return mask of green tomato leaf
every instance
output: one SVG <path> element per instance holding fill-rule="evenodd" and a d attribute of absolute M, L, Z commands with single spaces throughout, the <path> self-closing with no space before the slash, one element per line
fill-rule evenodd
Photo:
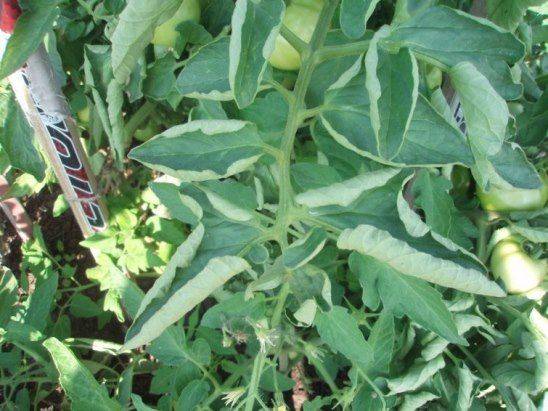
<path fill-rule="evenodd" d="M 198 186 L 205 194 L 209 202 L 215 210 L 227 218 L 236 221 L 246 222 L 257 219 L 253 209 L 257 208 L 256 196 L 252 188 L 233 180 L 226 180 L 222 182 L 212 180 L 204 183 Z"/>
<path fill-rule="evenodd" d="M 395 327 L 393 315 L 389 312 L 383 311 L 375 323 L 372 329 L 368 340 L 373 352 L 373 361 L 367 369 L 369 375 L 373 374 L 372 376 L 388 374 L 390 365 L 393 355 L 395 343 Z"/>
<path fill-rule="evenodd" d="M 4 328 L 11 316 L 14 308 L 14 304 L 17 302 L 18 298 L 17 292 L 18 284 L 13 273 L 9 269 L 2 267 L 1 270 L 2 274 L 0 278 L 0 327 Z"/>
<path fill-rule="evenodd" d="M 436 256 L 436 248 L 425 249 L 394 237 L 388 231 L 382 230 L 370 225 L 361 225 L 356 228 L 344 230 L 339 237 L 337 246 L 342 249 L 354 250 L 370 256 L 383 263 L 395 272 L 429 281 L 433 283 L 463 291 L 477 294 L 501 297 L 505 295 L 504 291 L 495 283 L 487 278 L 477 265 L 472 265 L 470 260 L 466 262 L 457 260 L 457 253 L 453 253 L 453 259 L 448 259 Z"/>
<path fill-rule="evenodd" d="M 227 177 L 245 170 L 259 159 L 264 153 L 262 143 L 255 126 L 238 120 L 200 120 L 173 127 L 129 152 L 129 157 L 138 161 L 154 169 L 185 181 L 202 181 Z"/>
<path fill-rule="evenodd" d="M 347 37 L 354 39 L 361 37 L 365 32 L 366 25 L 374 10 L 379 1 L 380 0 L 342 0 L 340 8 L 340 25 L 342 30 Z"/>
<path fill-rule="evenodd" d="M 13 33 L 8 40 L 0 64 L 0 79 L 7 77 L 25 64 L 28 59 L 36 50 L 41 45 L 45 35 L 52 29 L 53 25 L 59 14 L 59 10 L 58 6 L 59 0 L 33 0 L 35 1 L 26 3 L 29 7 L 21 15 L 17 20 Z"/>
<path fill-rule="evenodd" d="M 405 141 L 406 135 L 410 125 L 417 101 L 419 80 L 417 62 L 409 49 L 403 48 L 396 54 L 392 54 L 378 46 L 378 41 L 389 34 L 389 29 L 387 25 L 376 32 L 371 42 L 365 58 L 366 76 L 366 84 L 370 102 L 370 120 L 376 139 L 376 150 L 381 157 L 390 160 L 396 157 Z"/>
<path fill-rule="evenodd" d="M 234 276 L 250 268 L 249 264 L 241 258 L 233 256 L 211 258 L 203 270 L 166 298 L 162 299 L 160 295 L 156 296 L 163 302 L 160 306 L 152 300 L 149 309 L 143 311 L 135 320 L 126 336 L 125 348 L 130 349 L 138 347 L 151 341 L 160 336 L 165 329 L 178 320 Z"/>
<path fill-rule="evenodd" d="M 471 169 L 475 180 L 485 191 L 489 191 L 491 185 L 505 189 L 519 188 L 517 189 L 539 189 L 542 185 L 542 181 L 538 173 L 535 168 L 527 158 L 523 150 L 517 144 L 505 141 L 502 146 L 501 150 L 494 155 L 488 156 L 474 150 L 475 164 Z"/>
<path fill-rule="evenodd" d="M 200 205 L 192 197 L 182 194 L 177 186 L 173 184 L 166 183 L 152 182 L 149 185 L 154 193 L 168 210 L 172 217 L 195 227 L 203 217 L 203 211 Z"/>
<path fill-rule="evenodd" d="M 180 5 L 180 0 L 152 0 L 144 2 L 139 0 L 129 0 L 126 6 L 120 15 L 118 24 L 111 38 L 112 46 L 112 61 L 113 73 L 115 78 L 119 84 L 126 84 L 137 62 L 145 48 L 151 41 L 154 35 L 154 29 L 173 15 Z"/>
<path fill-rule="evenodd" d="M 386 168 L 378 170 L 364 173 L 344 181 L 335 183 L 321 188 L 311 189 L 297 195 L 295 201 L 299 204 L 304 205 L 311 208 L 329 205 L 334 205 L 347 206 L 357 199 L 361 194 L 368 190 L 385 185 L 390 180 L 400 172 L 400 169 L 392 168 Z"/>
<path fill-rule="evenodd" d="M 34 291 L 24 303 L 25 310 L 23 316 L 22 322 L 31 326 L 40 332 L 44 331 L 50 318 L 51 307 L 54 302 L 55 295 L 58 287 L 58 273 L 50 269 L 47 269 L 37 277 Z"/>
<path fill-rule="evenodd" d="M 127 139 L 124 126 L 123 111 L 124 98 L 123 89 L 119 82 L 112 80 L 108 85 L 106 98 L 108 117 L 110 124 L 111 135 L 109 135 L 109 140 L 110 146 L 114 153 L 114 156 L 119 167 L 122 167 L 122 163 L 125 157 L 125 154 Z"/>
<path fill-rule="evenodd" d="M 227 37 L 222 37 L 199 49 L 187 62 L 184 69 L 180 73 L 177 79 L 176 87 L 180 94 L 187 97 L 196 98 L 202 98 L 222 101 L 227 100 L 231 100 L 233 96 L 230 86 L 229 79 L 229 43 L 230 39 Z"/>
<path fill-rule="evenodd" d="M 23 112 L 15 100 L 12 93 L 2 95 L 2 100 L 4 100 L 2 110 L 3 124 L 0 130 L 0 144 L 8 158 L 11 165 L 16 168 L 24 172 L 32 175 L 36 180 L 40 181 L 44 179 L 46 166 L 38 148 L 38 145 L 34 135 L 34 131 L 28 123 L 26 118 Z"/>
<path fill-rule="evenodd" d="M 467 61 L 475 66 L 489 81 L 495 90 L 505 99 L 513 99 L 518 98 L 522 91 L 521 85 L 515 84 L 511 76 L 508 64 L 514 64 L 523 57 L 525 50 L 524 46 L 516 37 L 485 19 L 474 17 L 461 11 L 442 6 L 429 7 L 407 21 L 395 27 L 383 42 L 391 47 L 409 47 L 418 57 L 433 60 L 448 68 L 453 67 L 459 63 Z"/>
<path fill-rule="evenodd" d="M 466 345 L 466 340 L 459 336 L 453 317 L 445 305 L 440 293 L 430 286 L 423 280 L 404 275 L 393 269 L 387 264 L 368 256 L 362 256 L 355 254 L 353 258 L 353 271 L 359 275 L 361 284 L 365 283 L 371 287 L 376 285 L 379 294 L 384 306 L 397 316 L 405 315 L 423 327 L 428 329 L 454 343 Z"/>
<path fill-rule="evenodd" d="M 356 319 L 347 312 L 345 308 L 338 306 L 334 306 L 330 311 L 317 313 L 315 320 L 315 325 L 321 338 L 333 351 L 338 352 L 357 364 L 362 367 L 366 367 L 372 360 L 373 354 L 371 348 L 364 338 L 362 333 L 359 328 Z"/>
<path fill-rule="evenodd" d="M 508 105 L 497 93 L 490 84 L 487 78 L 480 73 L 472 63 L 463 62 L 454 66 L 450 72 L 451 81 L 459 96 L 464 113 L 470 144 L 479 152 L 489 156 L 497 153 L 501 148 L 504 141 L 509 117 Z"/>
<path fill-rule="evenodd" d="M 219 101 L 202 99 L 198 101 L 198 105 L 193 108 L 189 114 L 189 120 L 193 121 L 198 120 L 204 120 L 213 119 L 224 120 L 228 119 L 227 115 Z"/>
<path fill-rule="evenodd" d="M 469 238 L 477 236 L 477 230 L 471 221 L 456 208 L 452 198 L 448 193 L 451 187 L 450 181 L 442 177 L 437 177 L 433 175 L 425 170 L 421 170 L 413 185 L 413 191 L 415 195 L 415 204 L 422 209 L 426 217 L 426 224 L 436 233 L 452 241 L 456 244 L 467 250 L 472 249 L 472 243 Z"/>
<path fill-rule="evenodd" d="M 81 294 L 77 294 L 72 298 L 70 308 L 70 312 L 74 317 L 79 318 L 91 318 L 99 316 L 101 314 L 102 310 L 100 306 L 88 296 Z"/>
<path fill-rule="evenodd" d="M 453 125 L 447 122 L 443 116 L 437 112 L 423 96 L 419 94 L 412 119 L 399 152 L 394 158 L 385 158 L 378 151 L 378 146 L 370 115 L 370 104 L 367 90 L 365 86 L 366 80 L 365 73 L 361 72 L 354 76 L 337 82 L 326 94 L 325 104 L 327 108 L 320 116 L 323 125 L 334 139 L 344 147 L 361 155 L 386 164 L 398 166 L 430 166 L 457 163 L 467 165 L 473 164 L 473 157 L 469 146 L 461 132 Z"/>
<path fill-rule="evenodd" d="M 531 393 L 535 391 L 536 386 L 535 379 L 535 359 L 529 360 L 516 360 L 503 362 L 494 366 L 492 370 L 493 377 L 497 379 L 501 383 L 505 385 L 527 393 Z"/>
<path fill-rule="evenodd" d="M 466 411 L 470 409 L 474 399 L 473 397 L 474 387 L 479 380 L 469 369 L 464 363 L 462 366 L 458 368 L 457 373 L 459 382 L 459 386 L 456 407 L 457 411 Z"/>
<path fill-rule="evenodd" d="M 497 24 L 499 26 L 512 32 L 516 29 L 523 18 L 528 8 L 534 6 L 540 6 L 544 4 L 546 0 L 486 0 L 487 10 L 487 14 L 490 20 Z"/>
<path fill-rule="evenodd" d="M 196 228 L 178 248 L 166 266 L 164 272 L 155 282 L 153 286 L 145 295 L 135 316 L 136 319 L 143 313 L 148 306 L 154 299 L 163 297 L 169 289 L 175 277 L 177 269 L 188 267 L 192 261 L 201 242 L 204 234 L 204 227 L 200 223 Z"/>
<path fill-rule="evenodd" d="M 411 394 L 406 394 L 402 403 L 399 409 L 401 411 L 414 411 L 421 408 L 427 403 L 436 399 L 440 397 L 436 395 L 426 391 L 421 391 L 423 392 L 419 392 Z"/>
<path fill-rule="evenodd" d="M 401 393 L 415 390 L 431 379 L 438 371 L 445 367 L 445 363 L 441 355 L 433 360 L 425 363 L 418 362 L 411 366 L 409 370 L 402 376 L 388 380 L 388 386 L 392 394 L 399 394 Z"/>
<path fill-rule="evenodd" d="M 240 108 L 246 107 L 252 103 L 259 89 L 267 65 L 267 61 L 274 50 L 275 42 L 280 30 L 285 9 L 285 3 L 281 0 L 237 0 L 232 17 L 232 34 L 230 38 L 229 59 L 229 77 L 230 87 L 234 94 L 235 101 Z"/>
<path fill-rule="evenodd" d="M 92 409 L 108 411 L 118 410 L 122 410 L 121 404 L 109 397 L 105 387 L 99 385 L 89 370 L 79 362 L 75 355 L 65 345 L 52 336 L 42 343 L 52 357 L 55 366 L 59 373 L 59 381 L 65 392 L 72 402 L 73 409 Z"/>
<path fill-rule="evenodd" d="M 165 100 L 174 89 L 176 81 L 175 71 L 177 62 L 172 54 L 168 54 L 157 60 L 147 69 L 146 76 L 143 82 L 143 91 L 144 95 L 154 100 Z"/>
<path fill-rule="evenodd" d="M 266 306 L 264 294 L 258 292 L 252 299 L 246 300 L 244 292 L 239 292 L 227 299 L 220 302 L 207 310 L 201 320 L 200 325 L 204 327 L 221 329 L 225 324 L 229 324 L 238 319 L 247 321 L 248 318 L 252 320 L 258 320 L 265 316 Z"/>
<path fill-rule="evenodd" d="M 196 407 L 206 399 L 211 388 L 208 382 L 201 380 L 194 380 L 185 386 L 180 395 L 177 402 L 175 409 L 186 409 L 191 410 L 196 409 Z"/>

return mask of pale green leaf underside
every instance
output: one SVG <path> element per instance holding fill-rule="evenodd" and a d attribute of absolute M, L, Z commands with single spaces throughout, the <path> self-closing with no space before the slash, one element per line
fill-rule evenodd
<path fill-rule="evenodd" d="M 418 250 L 401 240 L 394 238 L 386 231 L 367 225 L 361 225 L 354 229 L 347 229 L 342 232 L 337 242 L 338 248 L 354 250 L 373 257 L 385 263 L 395 270 L 403 274 L 413 276 L 442 286 L 472 293 L 500 297 L 505 295 L 504 291 L 495 283 L 486 278 L 482 272 L 475 268 L 462 266 L 450 260 L 442 259 Z"/>
<path fill-rule="evenodd" d="M 230 279 L 245 270 L 250 269 L 249 265 L 244 259 L 234 256 L 213 257 L 202 271 L 171 295 L 163 305 L 141 322 L 137 319 L 128 333 L 124 348 L 131 349 L 147 343 L 155 339 L 170 325 L 177 321 Z"/>
<path fill-rule="evenodd" d="M 364 173 L 350 179 L 324 187 L 308 190 L 296 196 L 296 203 L 312 208 L 330 205 L 334 205 L 347 206 L 359 197 L 365 191 L 382 186 L 399 173 L 401 170 L 394 168 L 385 168 L 378 170 Z"/>
<path fill-rule="evenodd" d="M 480 152 L 488 156 L 496 154 L 502 148 L 509 116 L 508 107 L 506 103 L 491 86 L 487 78 L 480 73 L 472 63 L 463 62 L 454 66 L 450 72 L 451 82 L 459 96 L 466 120 L 467 132 L 471 144 Z"/>
<path fill-rule="evenodd" d="M 48 350 L 59 373 L 59 377 L 60 383 L 68 397 L 71 398 L 73 409 L 92 409 L 100 411 L 106 411 L 121 410 L 122 408 L 118 403 L 109 397 L 105 388 L 99 385 L 89 370 L 82 364 L 78 360 L 74 354 L 62 343 L 58 339 L 51 337 L 43 343 L 44 347 Z"/>
<path fill-rule="evenodd" d="M 131 151 L 128 156 L 152 168 L 185 181 L 202 181 L 227 177 L 245 170 L 263 155 L 263 144 L 254 125 L 238 120 L 199 120 L 173 127 Z"/>
<path fill-rule="evenodd" d="M 402 48 L 396 54 L 392 54 L 378 46 L 379 39 L 387 36 L 389 32 L 388 25 L 376 32 L 371 42 L 365 58 L 366 76 L 366 85 L 369 95 L 371 124 L 375 133 L 378 153 L 383 158 L 390 160 L 397 156 L 404 142 L 413 114 L 417 100 L 419 79 L 418 74 L 418 68 L 415 58 L 407 48 Z"/>
<path fill-rule="evenodd" d="M 180 0 L 130 0 L 120 15 L 118 24 L 112 36 L 112 66 L 115 79 L 121 84 L 125 84 L 128 80 L 132 72 L 134 67 L 145 48 L 149 44 L 153 37 L 155 27 L 157 26 L 174 13 L 180 5 Z"/>
<path fill-rule="evenodd" d="M 429 402 L 438 398 L 440 398 L 436 395 L 426 391 L 421 391 L 423 392 L 419 392 L 405 395 L 404 400 L 399 409 L 399 411 L 414 411 L 420 408 Z"/>
<path fill-rule="evenodd" d="M 186 268 L 191 263 L 202 240 L 204 233 L 204 228 L 202 224 L 199 224 L 178 248 L 166 266 L 164 272 L 155 282 L 152 288 L 145 294 L 135 318 L 139 317 L 154 298 L 162 298 L 168 291 L 176 274 L 177 268 Z"/>

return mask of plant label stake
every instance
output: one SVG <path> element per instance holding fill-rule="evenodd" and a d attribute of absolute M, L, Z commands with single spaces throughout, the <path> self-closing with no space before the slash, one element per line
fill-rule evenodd
<path fill-rule="evenodd" d="M 106 228 L 107 220 L 106 210 L 98 194 L 97 185 L 79 138 L 79 131 L 76 123 L 71 116 L 68 106 L 55 75 L 45 48 L 42 44 L 29 58 L 25 66 L 9 77 L 12 88 L 19 103 L 36 134 L 53 167 L 60 185 L 84 236 L 87 237 Z M 0 29 L 5 33 L 4 44 L 15 26 L 15 22 L 20 13 L 15 0 L 3 0 Z"/>
<path fill-rule="evenodd" d="M 443 91 L 446 97 L 449 102 L 451 111 L 456 122 L 458 126 L 462 133 L 466 135 L 467 131 L 467 127 L 462 106 L 458 95 L 449 83 L 448 81 L 444 86 Z M 485 0 L 475 0 L 469 12 L 473 15 L 479 17 L 485 17 L 487 13 Z"/>

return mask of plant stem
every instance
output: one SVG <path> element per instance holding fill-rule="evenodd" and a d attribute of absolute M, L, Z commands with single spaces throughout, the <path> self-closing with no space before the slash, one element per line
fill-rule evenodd
<path fill-rule="evenodd" d="M 245 411 L 252 411 L 255 401 L 256 394 L 260 378 L 266 357 L 266 353 L 261 351 L 260 350 L 255 358 L 254 363 L 250 384 L 249 385 L 247 397 L 245 401 L 246 405 L 245 407 Z"/>
<path fill-rule="evenodd" d="M 312 364 L 327 384 L 331 390 L 334 395 L 337 391 L 338 393 L 338 388 L 321 361 L 317 359 L 312 356 L 307 356 L 308 361 Z"/>
<path fill-rule="evenodd" d="M 278 296 L 278 301 L 275 307 L 272 318 L 271 323 L 271 328 L 275 328 L 278 327 L 281 321 L 281 316 L 288 296 L 290 292 L 290 286 L 288 282 L 285 282 L 282 287 Z"/>
<path fill-rule="evenodd" d="M 381 401 L 383 411 L 387 409 L 386 402 L 384 398 L 384 395 L 376 385 L 359 366 L 357 368 L 359 373 L 378 396 L 380 401 Z"/>
<path fill-rule="evenodd" d="M 290 166 L 295 137 L 301 123 L 302 119 L 301 111 L 306 109 L 305 104 L 305 97 L 311 80 L 312 74 L 316 65 L 316 53 L 323 45 L 333 15 L 338 4 L 338 0 L 331 0 L 325 4 L 319 17 L 318 23 L 308 46 L 301 53 L 302 65 L 295 84 L 294 93 L 294 99 L 290 103 L 288 116 L 281 146 L 282 154 L 279 159 L 280 177 L 280 207 L 278 211 L 278 215 L 277 226 L 279 230 L 279 242 L 283 249 L 287 245 L 287 229 L 290 223 L 291 210 L 293 207 L 293 191 L 290 178 Z"/>
<path fill-rule="evenodd" d="M 502 396 L 507 407 L 512 410 L 517 410 L 508 394 L 505 387 L 501 386 L 497 380 L 486 370 L 483 366 L 472 354 L 468 349 L 462 346 L 458 345 L 458 347 L 472 363 L 483 377 L 487 381 L 491 383 L 495 386 Z"/>
<path fill-rule="evenodd" d="M 321 62 L 335 58 L 355 55 L 359 55 L 366 52 L 370 44 L 370 40 L 364 40 L 348 44 L 331 46 L 325 46 L 318 50 L 317 55 L 317 62 Z"/>
<path fill-rule="evenodd" d="M 128 138 L 132 137 L 135 132 L 143 122 L 147 119 L 149 115 L 153 113 L 156 107 L 156 104 L 149 101 L 146 101 L 131 117 L 128 121 L 125 126 L 125 132 Z"/>
<path fill-rule="evenodd" d="M 59 291 L 64 292 L 77 292 L 81 291 L 98 286 L 99 284 L 94 283 L 91 283 L 83 285 L 76 287 L 64 288 L 59 290 Z"/>
<path fill-rule="evenodd" d="M 487 259 L 487 245 L 490 228 L 490 226 L 486 220 L 483 214 L 477 219 L 478 232 L 477 249 L 477 253 L 479 260 L 485 263 Z"/>
<path fill-rule="evenodd" d="M 306 50 L 308 44 L 304 41 L 285 25 L 282 25 L 280 32 L 286 41 L 296 50 L 301 53 Z"/>

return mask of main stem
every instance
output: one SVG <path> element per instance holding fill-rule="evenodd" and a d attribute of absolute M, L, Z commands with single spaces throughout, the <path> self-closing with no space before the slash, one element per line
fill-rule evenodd
<path fill-rule="evenodd" d="M 314 69 L 318 63 L 317 52 L 322 46 L 325 40 L 333 15 L 338 4 L 338 0 L 329 0 L 324 6 L 320 15 L 317 25 L 310 42 L 307 47 L 301 54 L 302 64 L 296 82 L 292 98 L 289 103 L 289 111 L 281 146 L 282 153 L 278 160 L 280 171 L 280 194 L 279 207 L 276 225 L 278 230 L 280 244 L 284 249 L 288 244 L 287 237 L 293 206 L 294 193 L 291 185 L 290 174 L 291 157 L 296 134 L 302 120 L 302 112 L 306 110 L 305 99 L 306 93 L 309 86 Z"/>
<path fill-rule="evenodd" d="M 302 64 L 296 82 L 294 90 L 290 95 L 288 116 L 281 146 L 281 153 L 278 157 L 278 164 L 280 171 L 280 180 L 279 184 L 280 190 L 279 208 L 275 225 L 277 232 L 277 239 L 282 249 L 288 247 L 288 239 L 294 204 L 294 193 L 291 185 L 290 174 L 291 158 L 296 134 L 303 118 L 303 113 L 306 109 L 305 100 L 306 93 L 315 67 L 318 62 L 316 52 L 323 46 L 333 15 L 338 4 L 338 0 L 328 0 L 322 10 L 317 25 L 310 42 L 301 53 Z M 261 372 L 266 359 L 266 352 L 259 352 L 255 360 L 247 397 L 245 401 L 245 411 L 252 411 L 255 401 L 255 397 Z M 285 302 L 291 290 L 286 282 L 279 293 L 271 324 L 273 328 L 280 324 Z"/>

